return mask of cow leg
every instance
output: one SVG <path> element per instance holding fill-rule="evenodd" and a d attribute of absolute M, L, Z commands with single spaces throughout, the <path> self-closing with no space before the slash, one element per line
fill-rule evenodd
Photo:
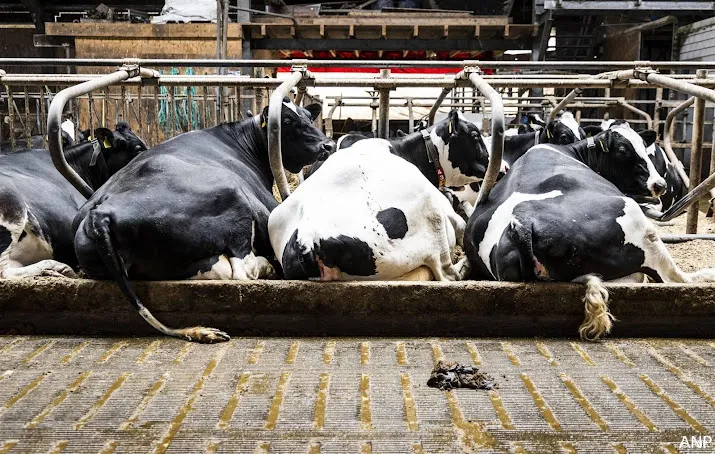
<path fill-rule="evenodd" d="M 643 247 L 645 254 L 644 266 L 653 270 L 661 281 L 667 283 L 684 283 L 715 282 L 715 269 L 703 269 L 696 272 L 690 273 L 683 272 L 675 262 L 664 244 L 660 239 L 654 229 L 648 228 L 644 235 Z"/>
<path fill-rule="evenodd" d="M 648 283 L 648 277 L 643 273 L 633 273 L 633 274 L 616 279 L 610 280 L 607 282 L 612 283 L 637 283 L 641 284 L 644 283 Z"/>
<path fill-rule="evenodd" d="M 232 271 L 232 275 L 231 279 L 238 280 L 246 280 L 269 279 L 275 276 L 275 271 L 273 267 L 265 257 L 255 255 L 253 251 L 241 259 L 236 257 L 229 258 Z"/>
<path fill-rule="evenodd" d="M 78 277 L 69 265 L 51 259 L 53 255 L 53 250 L 49 243 L 43 236 L 37 221 L 27 209 L 23 201 L 14 194 L 7 192 L 0 196 L 0 203 L 4 204 L 0 211 L 0 278 L 20 278 L 37 276 Z"/>
<path fill-rule="evenodd" d="M 439 255 L 429 257 L 424 263 L 432 272 L 436 280 L 462 280 L 468 275 L 470 270 L 468 261 L 465 256 L 455 264 L 452 263 L 451 250 L 451 246 L 448 239 L 450 233 L 448 229 L 453 227 L 457 245 L 463 246 L 463 241 L 466 224 L 453 210 L 445 211 L 446 216 L 438 220 L 441 225 L 441 229 L 437 229 L 434 233 L 436 236 L 435 240 L 441 245 Z"/>

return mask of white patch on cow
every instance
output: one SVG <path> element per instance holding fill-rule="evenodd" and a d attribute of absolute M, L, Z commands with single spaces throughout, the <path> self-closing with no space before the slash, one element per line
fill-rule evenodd
<path fill-rule="evenodd" d="M 653 163 L 649 157 L 643 140 L 640 135 L 627 124 L 620 124 L 611 128 L 612 131 L 622 135 L 627 140 L 631 143 L 639 157 L 645 161 L 649 174 L 647 182 L 647 187 L 653 196 L 656 196 L 655 187 L 656 183 L 666 188 L 666 183 L 664 179 L 657 171 Z"/>
<path fill-rule="evenodd" d="M 508 197 L 494 212 L 489 222 L 483 238 L 479 245 L 478 254 L 491 274 L 496 278 L 491 267 L 490 258 L 492 251 L 498 244 L 506 228 L 513 222 L 519 223 L 513 215 L 515 207 L 524 202 L 542 200 L 559 197 L 563 195 L 562 191 L 558 190 L 554 190 L 543 194 L 531 194 L 515 192 Z"/>
<path fill-rule="evenodd" d="M 338 139 L 336 143 L 336 150 L 337 150 L 341 149 L 341 145 L 342 141 L 350 134 L 346 134 L 344 135 L 343 135 L 339 138 Z"/>
<path fill-rule="evenodd" d="M 228 280 L 232 279 L 232 272 L 231 263 L 226 255 L 220 255 L 217 262 L 207 271 L 199 272 L 195 275 L 189 278 L 191 280 Z"/>
<path fill-rule="evenodd" d="M 350 148 L 336 151 L 316 173 L 295 189 L 291 196 L 271 212 L 268 224 L 270 240 L 276 257 L 282 258 L 288 242 L 297 229 L 297 244 L 303 253 L 308 253 L 322 240 L 343 235 L 365 242 L 372 251 L 377 272 L 368 276 L 352 276 L 337 268 L 322 268 L 323 279 L 385 280 L 398 278 L 422 266 L 428 266 L 436 279 L 456 280 L 461 277 L 460 270 L 452 263 L 450 253 L 457 243 L 457 237 L 462 236 L 466 224 L 454 211 L 446 197 L 426 179 L 414 165 L 389 152 L 389 142 L 382 139 L 366 139 L 355 143 Z M 384 227 L 377 219 L 377 213 L 388 208 L 397 208 L 405 214 L 408 230 L 403 238 L 389 238 Z"/>
<path fill-rule="evenodd" d="M 283 102 L 283 105 L 287 107 L 295 113 L 298 114 L 297 107 L 294 103 L 290 102 Z"/>
<path fill-rule="evenodd" d="M 579 131 L 579 125 L 571 112 L 566 111 L 561 114 L 559 121 L 570 129 L 571 129 L 575 136 L 577 141 L 582 139 L 581 135 Z"/>
<path fill-rule="evenodd" d="M 439 135 L 437 134 L 435 129 L 433 128 L 430 133 L 431 140 L 437 149 L 440 163 L 444 171 L 445 177 L 445 182 L 447 186 L 458 186 L 467 184 L 478 180 L 477 178 L 464 175 L 459 168 L 453 165 L 449 158 L 449 144 L 445 143 Z"/>
<path fill-rule="evenodd" d="M 518 128 L 510 128 L 506 130 L 505 129 L 504 134 L 506 136 L 515 136 L 519 134 L 519 132 Z"/>
<path fill-rule="evenodd" d="M 602 130 L 605 131 L 610 128 L 610 126 L 616 121 L 612 119 L 608 119 L 610 120 L 603 120 L 600 125 Z"/>
<path fill-rule="evenodd" d="M 61 123 L 61 129 L 67 133 L 74 140 L 76 139 L 75 134 L 75 126 L 74 124 L 71 120 L 67 119 Z"/>
<path fill-rule="evenodd" d="M 637 202 L 628 197 L 620 197 L 625 203 L 622 216 L 616 219 L 624 234 L 624 244 L 630 244 L 644 251 L 644 260 L 641 266 L 655 270 L 665 283 L 715 282 L 715 269 L 704 269 L 691 273 L 685 273 L 680 269 L 671 256 L 665 245 L 659 238 L 654 225 L 646 218 Z"/>
<path fill-rule="evenodd" d="M 11 265 L 19 267 L 29 265 L 47 259 L 52 259 L 53 255 L 53 248 L 45 239 L 38 236 L 30 230 L 29 226 L 25 226 L 26 235 L 17 241 L 11 251 L 9 256 Z"/>
<path fill-rule="evenodd" d="M 652 144 L 646 148 L 646 151 L 647 155 L 651 156 L 655 156 L 656 152 L 656 144 L 654 143 Z"/>

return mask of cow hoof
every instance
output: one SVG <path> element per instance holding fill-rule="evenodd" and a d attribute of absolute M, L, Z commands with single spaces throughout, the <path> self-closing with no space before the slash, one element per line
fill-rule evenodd
<path fill-rule="evenodd" d="M 52 261 L 54 260 L 46 260 L 38 263 L 42 268 L 38 275 L 42 276 L 59 277 L 78 278 L 78 276 L 71 267 L 63 263 Z"/>
<path fill-rule="evenodd" d="M 214 328 L 200 327 L 194 327 L 183 330 L 182 334 L 185 339 L 189 341 L 201 343 L 207 343 L 209 344 L 223 342 L 230 340 L 230 336 L 226 333 L 220 330 Z"/>

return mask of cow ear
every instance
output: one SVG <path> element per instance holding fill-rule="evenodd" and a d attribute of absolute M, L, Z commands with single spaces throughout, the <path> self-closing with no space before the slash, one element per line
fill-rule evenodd
<path fill-rule="evenodd" d="M 554 126 L 555 128 L 555 123 L 556 122 L 552 121 L 547 124 L 546 129 L 547 138 L 550 140 L 553 136 Z"/>
<path fill-rule="evenodd" d="M 103 144 L 104 148 L 112 148 L 114 141 L 114 133 L 110 129 L 104 128 L 96 128 L 94 132 L 94 137 L 98 140 Z"/>
<path fill-rule="evenodd" d="M 591 137 L 596 135 L 603 131 L 601 127 L 599 126 L 591 125 L 587 125 L 589 126 L 583 126 L 583 129 L 586 135 L 586 137 Z"/>
<path fill-rule="evenodd" d="M 321 113 L 322 111 L 322 105 L 319 103 L 314 103 L 305 107 L 305 109 L 309 111 L 311 115 L 312 120 L 315 121 Z"/>
<path fill-rule="evenodd" d="M 657 135 L 655 131 L 649 130 L 645 130 L 647 131 L 643 131 L 639 132 L 639 134 L 644 141 L 646 145 L 646 147 L 648 147 L 653 144 L 656 140 L 657 139 Z"/>
<path fill-rule="evenodd" d="M 396 137 L 403 137 L 407 135 L 405 132 L 400 129 L 399 128 L 396 132 Z"/>

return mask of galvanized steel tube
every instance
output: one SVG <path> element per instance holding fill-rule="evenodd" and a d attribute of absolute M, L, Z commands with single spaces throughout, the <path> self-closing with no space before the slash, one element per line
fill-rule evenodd
<path fill-rule="evenodd" d="M 290 194 L 290 190 L 282 163 L 281 142 L 281 117 L 283 100 L 298 83 L 305 77 L 310 77 L 309 71 L 293 71 L 290 76 L 286 79 L 275 89 L 270 98 L 267 126 L 268 130 L 268 143 L 269 159 L 271 170 L 281 197 L 284 201 Z"/>
<path fill-rule="evenodd" d="M 68 164 L 63 153 L 61 131 L 62 114 L 68 101 L 97 89 L 106 87 L 131 77 L 139 76 L 149 78 L 158 76 L 154 71 L 137 67 L 126 67 L 115 72 L 87 82 L 61 90 L 54 97 L 48 111 L 47 128 L 49 149 L 53 163 L 60 173 L 81 193 L 88 198 L 93 194 L 93 190 Z"/>
<path fill-rule="evenodd" d="M 689 187 L 692 191 L 701 181 L 703 136 L 704 130 L 705 101 L 706 96 L 696 98 L 694 106 L 694 112 L 692 130 L 691 150 L 690 161 L 690 183 Z M 697 229 L 699 212 L 699 205 L 696 200 L 693 204 L 688 207 L 686 225 L 686 234 L 693 234 L 697 233 Z M 697 72 L 697 77 L 704 78 L 707 74 L 707 70 L 699 69 Z M 714 95 L 711 99 L 715 99 Z"/>
<path fill-rule="evenodd" d="M 682 162 L 677 157 L 672 146 L 673 124 L 676 116 L 691 106 L 695 101 L 695 97 L 692 97 L 670 111 L 666 117 L 664 128 L 663 145 L 663 149 L 674 167 L 676 168 L 677 173 L 685 186 L 689 186 L 689 176 L 685 171 Z"/>
<path fill-rule="evenodd" d="M 556 115 L 568 105 L 572 101 L 578 96 L 582 94 L 583 90 L 580 88 L 574 88 L 571 92 L 566 95 L 551 111 L 547 120 L 547 124 L 554 121 Z"/>
<path fill-rule="evenodd" d="M 453 87 L 445 87 L 440 94 L 431 108 L 429 112 L 428 119 L 428 126 L 433 126 L 436 114 L 442 103 L 448 94 L 452 91 Z"/>
<path fill-rule="evenodd" d="M 491 126 L 492 146 L 488 167 L 482 184 L 479 192 L 475 206 L 485 201 L 496 181 L 500 170 L 503 155 L 505 122 L 503 105 L 501 97 L 498 92 L 487 83 L 477 72 L 472 71 L 465 73 L 472 84 L 478 90 L 489 100 L 492 112 L 492 122 Z"/>
<path fill-rule="evenodd" d="M 231 67 L 288 67 L 298 65 L 308 65 L 314 67 L 347 67 L 396 68 L 437 67 L 454 68 L 479 65 L 484 68 L 507 69 L 570 70 L 590 70 L 601 71 L 623 69 L 631 69 L 635 67 L 648 67 L 656 69 L 715 69 L 715 62 L 649 61 L 507 61 L 479 61 L 475 60 L 449 61 L 426 60 L 420 61 L 388 60 L 352 60 L 348 62 L 341 60 L 311 60 L 299 59 L 291 60 L 269 59 L 265 60 L 243 59 L 114 59 L 88 58 L 0 58 L 0 66 L 113 66 L 132 65 L 149 66 L 212 67 L 222 66 Z"/>
<path fill-rule="evenodd" d="M 651 116 L 646 112 L 642 110 L 635 107 L 624 100 L 618 100 L 617 103 L 625 108 L 630 111 L 646 119 L 647 127 L 649 130 L 653 130 L 653 121 Z"/>

